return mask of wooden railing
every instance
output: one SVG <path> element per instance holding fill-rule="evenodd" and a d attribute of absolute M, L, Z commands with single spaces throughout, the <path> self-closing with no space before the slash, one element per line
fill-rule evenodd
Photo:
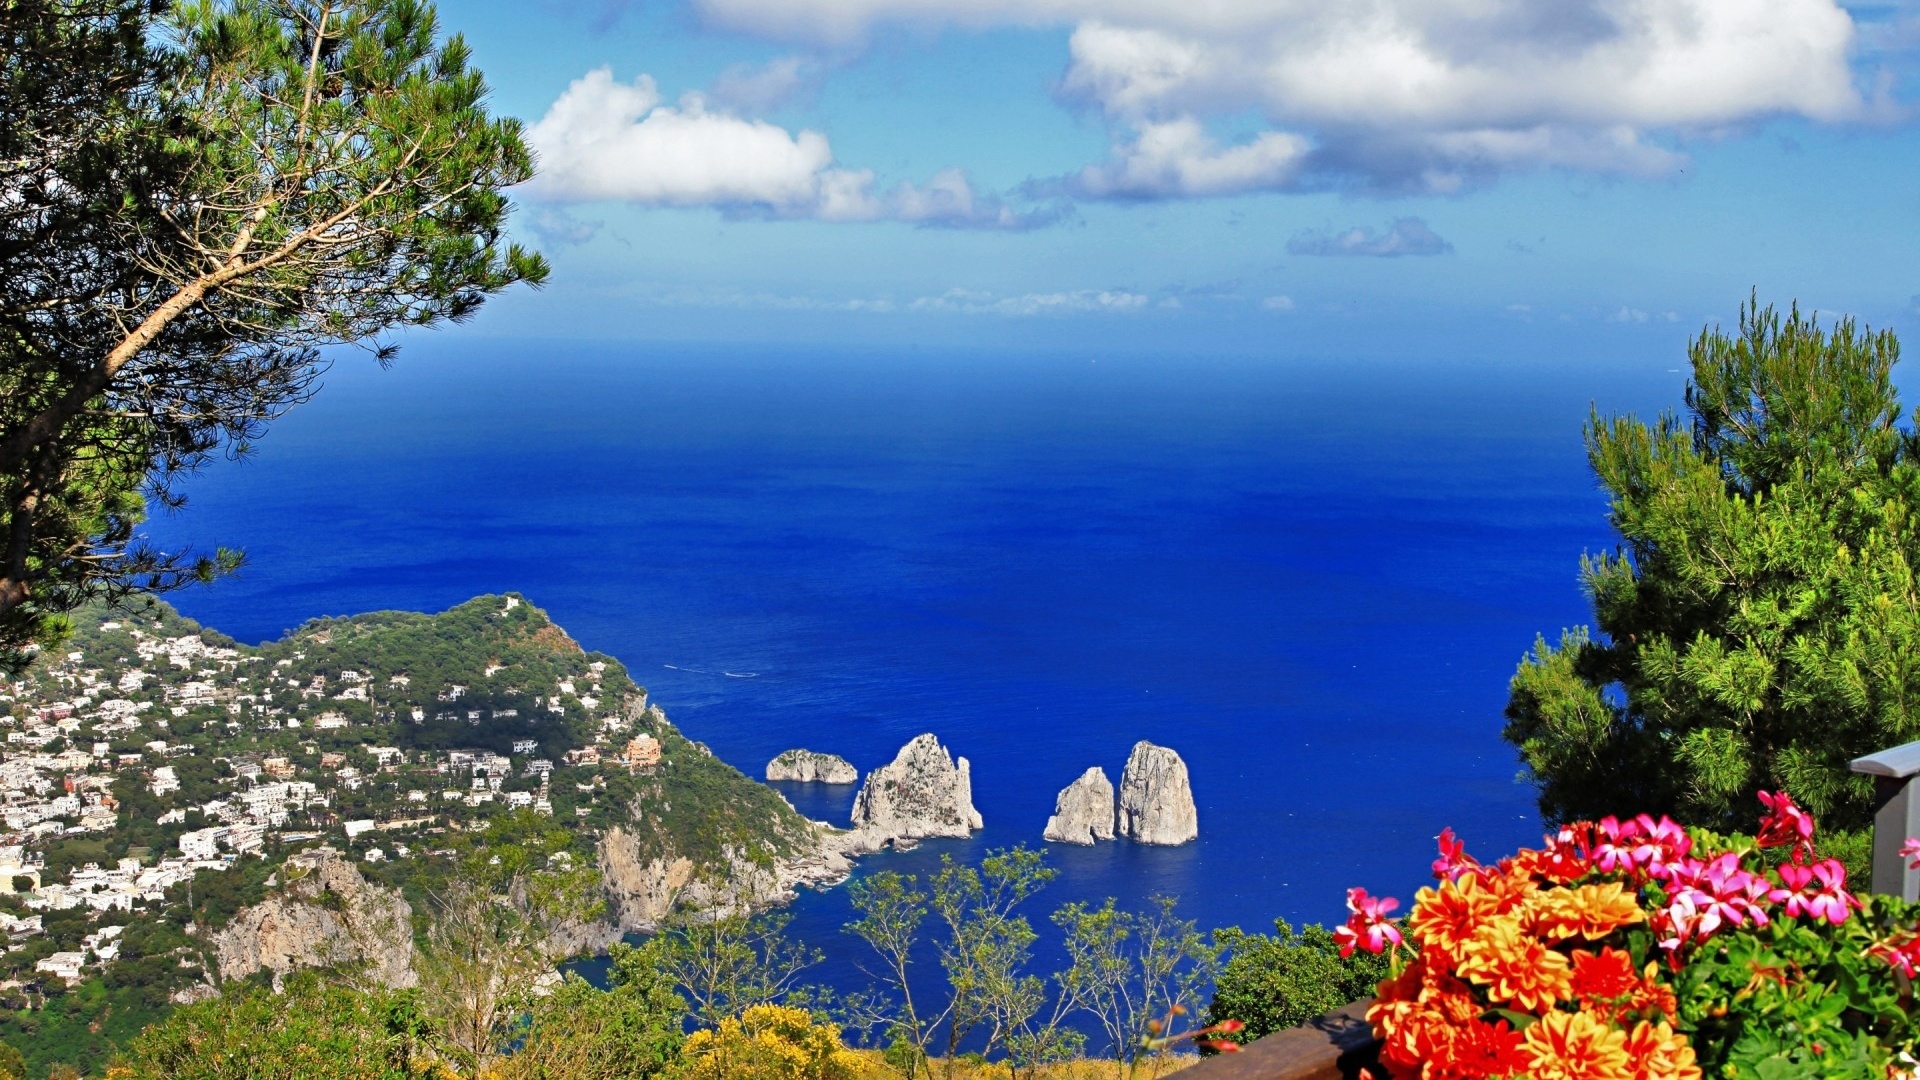
<path fill-rule="evenodd" d="M 1359 1080 L 1364 1069 L 1377 1065 L 1379 1045 L 1364 1017 L 1372 999 L 1365 999 L 1292 1029 L 1270 1034 L 1247 1045 L 1241 1052 L 1211 1056 L 1177 1073 L 1179 1080 Z"/>

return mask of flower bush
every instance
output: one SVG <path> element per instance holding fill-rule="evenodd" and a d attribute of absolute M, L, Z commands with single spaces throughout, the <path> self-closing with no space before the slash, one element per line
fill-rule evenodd
<path fill-rule="evenodd" d="M 861 1072 L 861 1059 L 843 1047 L 837 1027 L 816 1022 L 806 1010 L 782 1005 L 758 1005 L 747 1008 L 739 1017 L 723 1019 L 717 1028 L 696 1031 L 683 1043 L 681 1077 L 685 1080 L 851 1080 Z"/>
<path fill-rule="evenodd" d="M 1404 923 L 1392 919 L 1396 901 L 1349 890 L 1350 920 L 1336 932 L 1343 951 L 1393 952 L 1394 974 L 1381 983 L 1367 1017 L 1383 1042 L 1382 1061 L 1395 1075 L 1433 1078 L 1530 1077 L 1540 1080 L 1681 1080 L 1808 1077 L 1913 1078 L 1913 980 L 1920 965 L 1920 933 L 1913 904 L 1848 892 L 1843 865 L 1815 853 L 1813 820 L 1785 793 L 1761 793 L 1766 812 L 1755 838 L 1723 837 L 1645 816 L 1570 824 L 1536 848 L 1485 865 L 1470 857 L 1450 829 L 1440 834 L 1435 887 L 1421 888 Z"/>

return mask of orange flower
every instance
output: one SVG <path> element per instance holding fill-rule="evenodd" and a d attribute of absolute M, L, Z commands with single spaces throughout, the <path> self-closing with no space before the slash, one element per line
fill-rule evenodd
<path fill-rule="evenodd" d="M 1477 874 L 1466 874 L 1454 881 L 1443 882 L 1438 889 L 1423 888 L 1417 893 L 1408 926 L 1425 951 L 1443 956 L 1449 964 L 1457 963 L 1461 949 L 1496 912 L 1499 898 L 1482 884 Z"/>
<path fill-rule="evenodd" d="M 1526 1029 L 1521 1049 L 1529 1061 L 1528 1074 L 1535 1080 L 1638 1080 L 1628 1052 L 1626 1034 L 1610 1028 L 1589 1014 L 1552 1011 Z"/>
<path fill-rule="evenodd" d="M 1641 988 L 1641 981 L 1633 966 L 1630 953 L 1609 946 L 1598 955 L 1581 949 L 1572 953 L 1572 995 L 1587 1003 L 1610 1002 L 1633 993 Z"/>
<path fill-rule="evenodd" d="M 1425 1063 L 1444 1060 L 1451 1056 L 1451 1047 L 1457 1025 L 1446 1016 L 1418 1002 L 1404 1001 L 1377 1002 L 1368 1009 L 1368 1019 L 1382 1041 L 1381 1056 L 1386 1065 L 1399 1067 L 1417 1076 Z"/>
<path fill-rule="evenodd" d="M 1457 1026 L 1447 1058 L 1429 1062 L 1426 1075 L 1429 1080 L 1480 1080 L 1524 1074 L 1530 1061 L 1522 1050 L 1523 1033 L 1511 1029 L 1507 1021 L 1501 1020 L 1490 1024 L 1476 1019 Z"/>
<path fill-rule="evenodd" d="M 1550 941 L 1560 941 L 1575 937 L 1597 940 L 1622 927 L 1644 922 L 1646 917 L 1635 896 L 1627 892 L 1619 881 L 1542 891 L 1528 901 L 1527 910 L 1533 931 Z"/>
<path fill-rule="evenodd" d="M 1701 1080 L 1702 1072 L 1697 1064 L 1694 1052 L 1684 1035 L 1675 1031 L 1667 1023 L 1651 1024 L 1642 1020 L 1626 1035 L 1625 1048 L 1635 1066 L 1633 1074 L 1635 1080 Z"/>
<path fill-rule="evenodd" d="M 1490 997 L 1528 1011 L 1541 1012 L 1569 996 L 1571 979 L 1568 959 L 1525 932 L 1518 915 L 1506 915 L 1490 920 L 1462 950 L 1462 958 L 1456 974 L 1488 989 Z"/>

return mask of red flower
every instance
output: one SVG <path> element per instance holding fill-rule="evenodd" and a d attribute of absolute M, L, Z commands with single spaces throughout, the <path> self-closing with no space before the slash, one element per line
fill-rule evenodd
<path fill-rule="evenodd" d="M 1590 822 L 1579 822 L 1562 827 L 1554 836 L 1547 838 L 1546 847 L 1539 853 L 1538 872 L 1556 883 L 1565 884 L 1583 877 L 1592 870 L 1594 825 Z"/>
<path fill-rule="evenodd" d="M 1246 1024 L 1236 1019 L 1227 1019 L 1201 1029 L 1195 1032 L 1195 1036 L 1203 1036 L 1215 1034 L 1231 1034 L 1244 1030 Z"/>
<path fill-rule="evenodd" d="M 1890 940 L 1877 943 L 1867 950 L 1870 955 L 1878 956 L 1909 979 L 1915 978 L 1916 970 L 1920 968 L 1920 934 L 1909 934 L 1902 940 Z"/>
<path fill-rule="evenodd" d="M 1507 1077 L 1525 1073 L 1532 1061 L 1521 1049 L 1524 1033 L 1513 1030 L 1505 1019 L 1490 1023 L 1474 1020 L 1458 1028 L 1450 1047 L 1450 1060 L 1439 1074 L 1467 1078 Z M 1429 1076 L 1434 1075 L 1434 1070 L 1429 1068 Z"/>
<path fill-rule="evenodd" d="M 1478 868 L 1480 864 L 1472 856 L 1465 854 L 1463 842 L 1457 839 L 1451 827 L 1446 827 L 1437 838 L 1439 856 L 1432 864 L 1433 875 L 1438 879 L 1450 881 L 1456 880 L 1463 874 Z"/>
<path fill-rule="evenodd" d="M 1757 843 L 1761 848 L 1792 845 L 1794 858 L 1798 860 L 1811 855 L 1814 821 L 1804 810 L 1798 807 L 1787 792 L 1771 793 L 1762 790 L 1758 795 L 1759 799 L 1768 809 L 1761 821 L 1757 836 Z"/>
<path fill-rule="evenodd" d="M 1357 946 L 1377 955 L 1390 945 L 1399 946 L 1403 940 L 1401 932 L 1387 916 L 1399 904 L 1395 898 L 1371 898 L 1362 887 L 1348 889 L 1348 906 L 1351 913 L 1347 923 L 1333 932 L 1343 958 L 1350 957 Z"/>
<path fill-rule="evenodd" d="M 1574 951 L 1571 958 L 1573 966 L 1572 991 L 1576 997 L 1592 1002 L 1606 1002 L 1627 996 L 1639 988 L 1640 982 L 1629 952 L 1608 946 L 1599 955 L 1583 950 Z"/>

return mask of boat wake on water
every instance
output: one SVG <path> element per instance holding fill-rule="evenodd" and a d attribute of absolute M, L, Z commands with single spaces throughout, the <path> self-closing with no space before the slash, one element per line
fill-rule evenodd
<path fill-rule="evenodd" d="M 713 675 L 718 675 L 730 678 L 743 679 L 758 678 L 759 672 L 744 672 L 724 671 L 716 672 L 680 666 L 668 663 L 662 666 L 668 669 L 694 674 Z"/>

